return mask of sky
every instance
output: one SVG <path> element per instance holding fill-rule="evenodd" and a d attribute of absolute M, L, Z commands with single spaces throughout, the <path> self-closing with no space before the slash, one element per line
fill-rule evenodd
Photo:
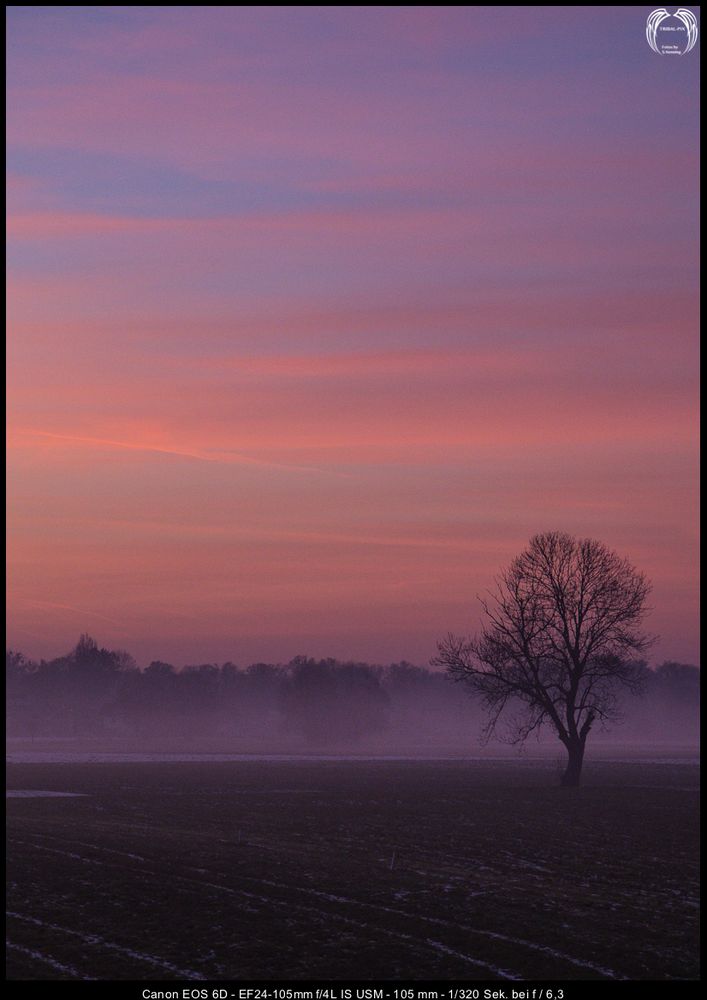
<path fill-rule="evenodd" d="M 472 633 L 481 621 L 477 598 L 537 531 L 559 530 L 600 539 L 645 572 L 653 582 L 648 629 L 661 636 L 650 657 L 697 663 L 698 49 L 675 58 L 657 55 L 645 41 L 646 7 L 12 7 L 8 14 L 8 645 L 38 658 L 62 654 L 86 631 L 107 647 L 128 649 L 140 663 L 285 662 L 296 655 L 425 664 L 446 632 Z"/>

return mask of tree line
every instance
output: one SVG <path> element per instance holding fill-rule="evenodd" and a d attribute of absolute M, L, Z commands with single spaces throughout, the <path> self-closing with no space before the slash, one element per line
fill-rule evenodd
<path fill-rule="evenodd" d="M 263 747 L 360 748 L 378 743 L 401 748 L 444 746 L 473 747 L 483 731 L 486 719 L 482 699 L 462 696 L 446 673 L 405 662 L 381 665 L 297 656 L 286 664 L 254 663 L 242 668 L 230 662 L 187 665 L 179 668 L 158 660 L 141 669 L 126 651 L 106 649 L 84 634 L 70 652 L 51 660 L 33 660 L 14 650 L 6 653 L 7 730 L 9 736 L 177 738 L 188 740 L 215 738 L 231 741 L 234 746 Z M 621 705 L 624 716 L 621 738 L 690 741 L 698 736 L 699 670 L 695 666 L 667 661 L 653 670 L 642 660 L 634 665 L 641 677 L 645 695 Z"/>

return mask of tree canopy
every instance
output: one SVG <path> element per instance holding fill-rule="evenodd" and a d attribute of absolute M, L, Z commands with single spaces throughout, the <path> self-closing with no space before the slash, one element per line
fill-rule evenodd
<path fill-rule="evenodd" d="M 650 584 L 643 573 L 598 540 L 576 538 L 560 531 L 534 535 L 527 548 L 497 577 L 495 589 L 481 600 L 484 620 L 480 633 L 470 639 L 449 634 L 439 645 L 434 663 L 445 667 L 454 680 L 463 682 L 481 695 L 489 711 L 487 735 L 495 733 L 504 709 L 516 709 L 510 720 L 509 739 L 519 743 L 544 724 L 551 725 L 568 751 L 568 764 L 562 783 L 572 785 L 579 782 L 587 736 L 596 721 L 606 722 L 617 717 L 617 692 L 622 687 L 638 693 L 644 676 L 636 659 L 650 647 L 652 638 L 641 630 Z"/>

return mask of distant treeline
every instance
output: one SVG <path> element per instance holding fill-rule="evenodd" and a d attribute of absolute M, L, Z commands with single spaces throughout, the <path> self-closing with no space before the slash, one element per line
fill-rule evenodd
<path fill-rule="evenodd" d="M 256 663 L 241 669 L 232 663 L 191 665 L 178 669 L 159 660 L 140 670 L 129 653 L 101 648 L 85 634 L 70 653 L 49 661 L 34 661 L 15 651 L 6 652 L 8 735 L 13 736 L 94 737 L 107 736 L 162 737 L 190 739 L 219 738 L 272 746 L 346 747 L 385 742 L 392 747 L 422 745 L 470 746 L 479 735 L 485 718 L 482 708 L 442 673 L 402 662 L 384 666 L 296 657 L 287 664 Z M 645 696 L 625 702 L 623 724 L 613 730 L 614 738 L 688 742 L 698 739 L 699 668 L 667 661 L 653 670 L 644 664 Z"/>

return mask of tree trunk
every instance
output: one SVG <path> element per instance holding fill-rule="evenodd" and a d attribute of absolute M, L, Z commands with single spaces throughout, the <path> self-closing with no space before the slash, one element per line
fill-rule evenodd
<path fill-rule="evenodd" d="M 575 787 L 579 786 L 584 754 L 585 745 L 583 740 L 579 739 L 567 744 L 568 760 L 566 768 L 561 779 L 561 785 L 564 787 Z"/>

